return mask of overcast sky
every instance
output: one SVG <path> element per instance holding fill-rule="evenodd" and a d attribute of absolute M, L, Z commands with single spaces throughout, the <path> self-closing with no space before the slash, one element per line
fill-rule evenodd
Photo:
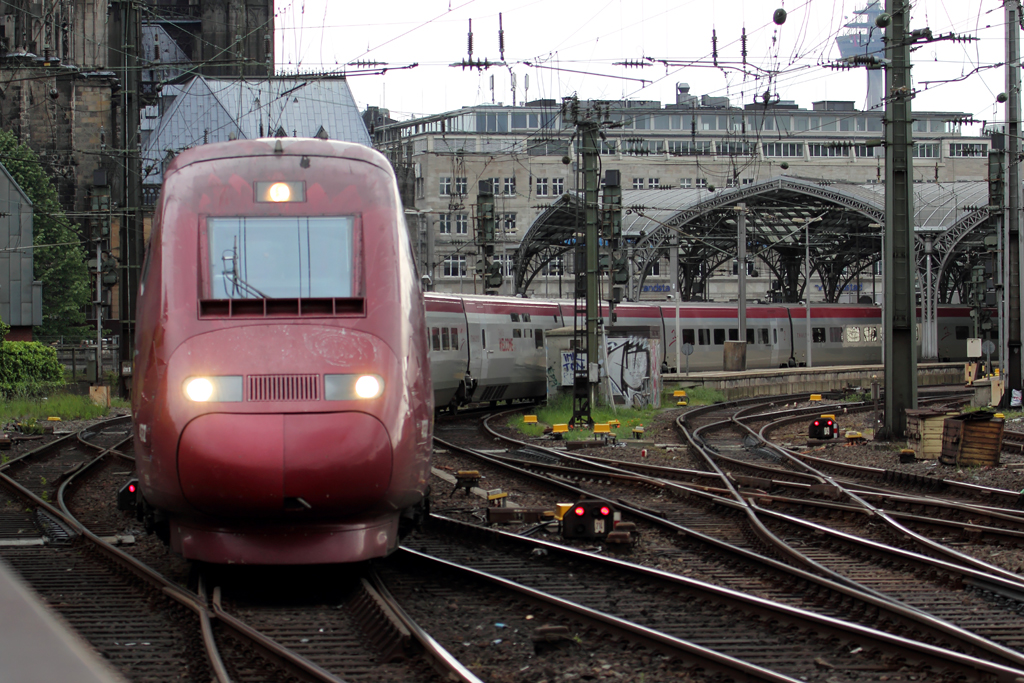
<path fill-rule="evenodd" d="M 735 106 L 748 103 L 766 91 L 807 108 L 817 99 L 854 100 L 859 108 L 865 103 L 865 71 L 834 71 L 821 66 L 840 57 L 834 39 L 865 0 L 766 1 L 760 0 L 508 0 L 393 0 L 379 4 L 316 0 L 278 1 L 276 25 L 278 72 L 338 70 L 359 59 L 389 63 L 386 75 L 353 76 L 349 82 L 360 109 L 368 105 L 386 106 L 397 119 L 427 115 L 492 101 L 491 76 L 494 82 L 493 101 L 512 104 L 512 74 L 517 81 L 516 102 L 576 94 L 585 99 L 646 99 L 674 103 L 676 82 L 688 82 L 691 94 L 728 95 Z M 998 0 L 917 0 L 910 28 L 930 28 L 935 36 L 951 32 L 980 39 L 973 43 L 936 42 L 920 45 L 912 56 L 914 85 L 922 91 L 912 105 L 917 111 L 961 111 L 985 121 L 1001 120 L 1006 114 L 994 98 L 1005 89 L 1004 61 L 1004 9 Z M 502 16 L 506 65 L 479 71 L 449 67 L 467 57 L 468 21 L 472 19 L 475 58 L 499 61 L 499 12 Z M 718 34 L 718 61 L 742 66 L 740 38 L 744 25 L 748 36 L 748 72 L 711 67 L 712 30 Z M 697 64 L 667 67 L 660 63 L 642 69 L 613 65 L 626 60 L 638 61 L 647 58 Z M 789 12 L 786 24 L 776 27 L 771 17 L 779 6 Z M 418 62 L 415 69 L 397 69 Z"/>

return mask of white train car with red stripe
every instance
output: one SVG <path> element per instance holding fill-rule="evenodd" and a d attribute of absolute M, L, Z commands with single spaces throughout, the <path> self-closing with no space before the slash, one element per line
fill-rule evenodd
<path fill-rule="evenodd" d="M 439 409 L 470 403 L 542 398 L 546 393 L 546 364 L 544 335 L 550 330 L 573 326 L 574 301 L 427 293 L 425 297 L 435 404 Z M 815 366 L 861 365 L 882 362 L 882 311 L 874 305 L 821 304 L 812 306 L 809 326 L 805 307 L 798 305 L 749 305 L 746 310 L 747 368 L 760 369 L 805 365 L 807 336 L 811 335 L 812 359 Z M 601 305 L 602 324 L 608 333 L 642 331 L 660 339 L 662 370 L 682 371 L 686 360 L 682 355 L 677 369 L 677 343 L 693 345 L 688 364 L 691 372 L 722 370 L 724 342 L 741 340 L 735 304 L 699 303 L 673 304 L 659 303 L 625 303 L 615 306 L 610 319 L 608 305 Z M 966 360 L 966 340 L 973 330 L 968 306 L 940 306 L 939 311 L 939 352 L 941 360 Z M 585 328 L 585 309 L 577 309 L 577 328 Z"/>

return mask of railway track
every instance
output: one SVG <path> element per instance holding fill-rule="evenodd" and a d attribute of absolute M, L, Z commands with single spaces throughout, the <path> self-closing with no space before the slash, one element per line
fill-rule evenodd
<path fill-rule="evenodd" d="M 972 606 L 952 615 L 949 609 L 932 606 L 951 622 L 958 617 L 963 621 L 985 632 L 986 626 L 978 626 L 980 622 L 989 619 L 987 634 L 997 637 L 1002 633 L 1000 629 L 1008 626 L 1007 620 L 1017 620 L 1014 609 L 999 604 L 1002 598 L 990 595 L 986 597 L 985 591 L 963 586 L 963 569 L 946 565 L 937 567 L 930 559 L 908 554 L 904 556 L 898 548 L 893 549 L 899 556 L 865 561 L 865 557 L 873 557 L 872 553 L 878 552 L 882 549 L 877 547 L 867 554 L 863 547 L 854 553 L 853 563 L 866 575 L 879 572 L 879 566 L 887 564 L 893 566 L 898 580 L 894 582 L 891 576 L 887 577 L 888 583 L 881 581 L 888 589 L 902 582 L 903 587 L 926 585 L 930 586 L 918 596 L 941 593 L 946 590 L 945 583 L 954 586 L 954 597 L 952 601 L 967 600 Z M 725 575 L 734 574 L 747 575 L 749 567 L 736 568 L 735 555 L 742 554 L 741 550 L 756 548 L 764 549 L 763 541 L 749 531 L 736 531 L 743 528 L 742 520 L 737 520 L 737 501 L 729 501 L 720 494 L 727 488 L 719 483 L 719 491 L 711 491 L 710 478 L 705 475 L 704 487 L 687 487 L 679 488 L 669 485 L 663 480 L 656 485 L 648 484 L 648 488 L 662 498 L 657 505 L 639 506 L 637 510 L 671 518 L 676 515 L 685 520 L 698 519 L 704 521 L 706 530 L 726 527 L 729 540 L 740 538 L 739 546 L 730 551 L 734 556 L 731 561 L 733 566 L 723 573 L 717 573 L 715 567 L 704 567 L 693 572 L 698 575 L 713 575 L 717 579 Z M 579 459 L 556 453 L 537 453 L 542 450 L 532 447 L 505 455 L 502 459 L 519 459 L 519 465 L 536 470 L 546 469 L 548 474 L 553 470 L 562 470 L 553 476 L 563 481 L 574 479 L 587 489 L 590 494 L 603 495 L 608 499 L 622 501 L 622 491 L 604 491 L 601 487 L 611 484 L 612 479 L 632 480 L 632 485 L 637 486 L 638 480 L 636 476 L 621 477 L 599 469 L 603 465 L 607 466 L 608 460 L 588 465 L 580 464 Z M 838 604 L 851 599 L 850 595 L 837 590 L 833 584 L 825 587 L 811 579 L 815 590 L 834 596 L 823 600 L 824 604 Z M 686 527 L 687 541 L 693 543 L 702 535 L 691 527 Z M 718 523 L 711 519 L 702 506 L 717 508 Z M 1019 652 L 1020 643 L 1012 637 L 1006 647 Z M 694 553 L 681 549 L 671 554 L 673 560 L 677 556 L 687 557 Z M 990 609 L 994 612 L 977 619 L 972 616 L 972 610 L 985 612 Z M 857 619 L 857 611 L 863 611 L 863 606 L 848 611 L 846 618 Z M 703 502 L 697 507 L 701 511 L 696 513 L 690 501 L 703 498 Z M 721 542 L 717 539 L 707 539 L 702 542 L 710 547 Z M 781 524 L 785 518 L 772 518 L 770 523 L 774 525 Z M 670 504 L 667 500 L 666 491 L 675 492 Z M 755 563 L 760 561 L 749 556 L 743 561 Z M 680 498 L 687 499 L 686 505 L 680 507 L 679 502 Z M 767 573 L 779 570 L 777 566 L 768 568 Z M 823 533 L 821 529 L 814 529 L 811 535 Z M 731 514 L 731 524 L 722 520 Z M 680 569 L 684 571 L 692 571 L 684 564 Z M 854 571 L 849 567 L 841 567 L 850 573 Z M 847 540 L 840 536 L 834 543 Z M 557 460 L 563 460 L 561 465 L 552 464 Z M 729 515 L 722 515 L 721 509 L 727 510 Z M 762 565 L 760 572 L 765 574 L 766 570 Z M 808 586 L 804 585 L 801 590 L 806 591 Z M 879 596 L 883 600 L 889 599 L 883 595 Z M 763 562 L 767 559 L 763 557 L 759 560 Z M 1017 605 L 1016 601 L 1011 601 L 1012 605 Z M 1011 630 L 1020 626 L 1010 626 Z M 758 590 L 750 587 L 745 590 Z M 720 564 L 726 563 L 719 559 Z M 533 466 L 527 464 L 530 460 Z M 871 590 L 877 593 L 877 588 Z M 816 599 L 821 600 L 820 594 Z"/>
<path fill-rule="evenodd" d="M 129 534 L 100 538 L 84 522 L 103 530 L 117 525 L 111 512 L 118 481 L 124 483 L 130 447 L 123 417 L 55 441 L 0 466 L 0 479 L 6 500 L 31 511 L 15 521 L 23 537 L 33 521 L 41 546 L 0 544 L 0 552 L 71 626 L 131 681 L 215 680 L 219 683 L 279 680 L 337 683 L 345 679 L 304 655 L 300 637 L 294 650 L 230 612 L 222 603 L 220 587 L 207 592 L 208 579 L 196 571 L 193 591 L 124 551 L 136 549 Z M 476 683 L 480 680 L 429 638 L 398 606 L 367 585 L 352 609 L 361 613 L 362 638 L 353 638 L 363 646 L 364 654 L 354 653 L 348 642 L 320 642 L 316 653 L 347 673 L 355 671 L 354 680 L 394 680 L 389 674 L 400 671 L 402 680 L 418 681 L 453 680 Z M 414 664 L 407 669 L 379 667 L 379 655 L 367 666 L 365 652 L 395 651 L 392 641 L 402 641 L 402 651 Z M 181 562 L 165 551 L 171 574 Z M 259 625 L 273 632 L 273 622 Z M 273 633 L 286 638 L 285 628 Z"/>

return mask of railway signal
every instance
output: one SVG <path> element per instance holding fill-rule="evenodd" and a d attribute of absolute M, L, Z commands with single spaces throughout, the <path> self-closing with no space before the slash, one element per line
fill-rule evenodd
<path fill-rule="evenodd" d="M 598 539 L 605 538 L 613 529 L 615 521 L 619 520 L 621 515 L 606 502 L 598 500 L 581 500 L 567 509 L 562 514 L 562 536 L 566 539 Z M 565 508 L 560 507 L 560 511 Z"/>
<path fill-rule="evenodd" d="M 117 501 L 117 509 L 121 511 L 135 511 L 137 508 L 138 479 L 132 479 L 118 490 Z"/>
<path fill-rule="evenodd" d="M 833 439 L 836 437 L 837 427 L 833 415 L 823 415 L 813 421 L 809 427 L 809 438 L 816 439 Z"/>

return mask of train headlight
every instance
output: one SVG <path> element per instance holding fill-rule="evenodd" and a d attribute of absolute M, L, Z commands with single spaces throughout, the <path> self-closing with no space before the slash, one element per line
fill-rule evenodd
<path fill-rule="evenodd" d="M 365 375 L 358 378 L 355 385 L 355 392 L 358 397 L 365 399 L 375 398 L 380 395 L 381 385 L 377 377 L 370 375 Z"/>
<path fill-rule="evenodd" d="M 324 376 L 325 382 L 325 400 L 346 400 L 373 399 L 381 396 L 384 389 L 384 379 L 378 375 L 370 374 L 361 375 L 353 374 L 328 374 Z"/>
<path fill-rule="evenodd" d="M 186 382 L 185 389 L 186 395 L 192 400 L 198 402 L 204 402 L 209 401 L 213 394 L 214 388 L 209 379 L 201 377 L 191 379 Z"/>
<path fill-rule="evenodd" d="M 243 377 L 239 376 L 225 376 L 191 377 L 187 378 L 184 383 L 184 392 L 189 399 L 196 402 L 240 402 L 243 398 Z"/>

